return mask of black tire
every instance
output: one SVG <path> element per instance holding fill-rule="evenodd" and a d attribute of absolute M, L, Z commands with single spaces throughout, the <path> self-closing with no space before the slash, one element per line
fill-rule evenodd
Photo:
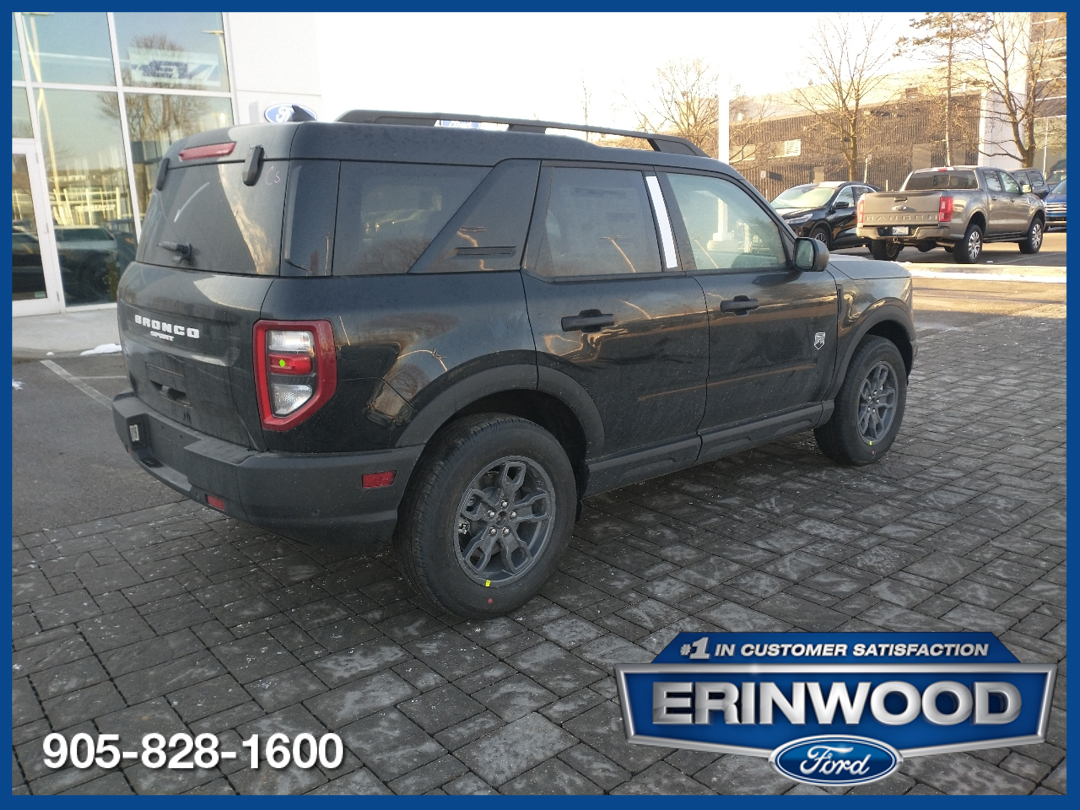
<path fill-rule="evenodd" d="M 1044 223 L 1036 216 L 1032 221 L 1029 227 L 1026 238 L 1018 243 L 1020 252 L 1024 254 L 1035 254 L 1039 252 L 1043 241 L 1044 231 Z"/>
<path fill-rule="evenodd" d="M 959 264 L 976 264 L 981 256 L 983 244 L 983 230 L 977 223 L 973 223 L 968 226 L 963 240 L 954 245 L 952 250 L 955 262 Z"/>
<path fill-rule="evenodd" d="M 898 433 L 905 409 L 907 377 L 903 360 L 896 346 L 889 340 L 876 336 L 867 336 L 859 346 L 851 360 L 844 381 L 836 398 L 833 414 L 829 422 L 815 430 L 815 438 L 821 450 L 830 458 L 840 463 L 860 466 L 876 462 L 886 454 Z"/>
<path fill-rule="evenodd" d="M 551 434 L 531 421 L 505 415 L 485 414 L 463 418 L 440 433 L 425 452 L 401 507 L 394 545 L 407 579 L 421 596 L 438 607 L 465 618 L 480 619 L 504 615 L 530 601 L 553 573 L 570 539 L 575 517 L 577 490 L 573 471 L 563 448 Z"/>
<path fill-rule="evenodd" d="M 874 259 L 881 261 L 895 261 L 903 247 L 899 243 L 880 240 L 873 240 L 870 244 L 870 250 Z"/>
<path fill-rule="evenodd" d="M 823 225 L 818 225 L 813 228 L 809 234 L 810 237 L 822 243 L 826 248 L 831 249 L 831 234 L 828 228 Z"/>

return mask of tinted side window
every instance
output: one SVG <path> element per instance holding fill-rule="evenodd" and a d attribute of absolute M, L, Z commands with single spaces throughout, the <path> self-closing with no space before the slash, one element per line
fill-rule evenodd
<path fill-rule="evenodd" d="M 1020 188 L 1017 182 L 1010 174 L 1002 172 L 1000 176 L 1006 192 L 1017 194 L 1020 194 Z M 1021 178 L 1022 182 L 1029 182 L 1027 178 Z"/>
<path fill-rule="evenodd" d="M 837 196 L 834 206 L 840 203 L 847 203 L 847 207 L 851 208 L 854 204 L 854 194 L 853 187 L 849 186 L 841 190 Z"/>
<path fill-rule="evenodd" d="M 697 270 L 702 271 L 745 268 L 787 267 L 787 258 L 778 227 L 752 197 L 734 183 L 718 178 L 695 175 L 667 174 L 667 178 L 674 193 L 691 246 Z"/>
<path fill-rule="evenodd" d="M 414 266 L 412 272 L 473 272 L 515 270 L 521 268 L 523 247 L 534 203 L 540 161 L 509 160 L 496 165 L 469 199 L 454 216 L 424 260 Z"/>
<path fill-rule="evenodd" d="M 339 163 L 335 161 L 297 161 L 290 162 L 286 200 L 283 254 L 281 276 L 322 276 L 330 274 L 337 196 Z"/>
<path fill-rule="evenodd" d="M 997 172 L 988 171 L 983 174 L 989 191 L 1002 191 L 1002 187 L 1000 177 Z"/>
<path fill-rule="evenodd" d="M 552 277 L 585 276 L 661 272 L 660 254 L 651 210 L 642 173 L 632 170 L 557 168 L 550 169 L 550 194 L 544 220 L 539 225 L 541 244 L 536 273 Z"/>
<path fill-rule="evenodd" d="M 417 164 L 361 163 L 342 163 L 340 178 L 333 269 L 334 275 L 361 275 L 406 273 L 488 172 L 487 168 Z"/>

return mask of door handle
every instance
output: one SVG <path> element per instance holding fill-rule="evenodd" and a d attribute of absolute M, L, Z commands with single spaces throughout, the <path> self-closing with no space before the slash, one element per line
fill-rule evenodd
<path fill-rule="evenodd" d="M 733 312 L 737 315 L 744 315 L 748 312 L 759 307 L 759 301 L 756 299 L 750 299 L 745 296 L 736 296 L 735 299 L 728 301 L 722 301 L 720 308 L 722 312 Z"/>
<path fill-rule="evenodd" d="M 604 314 L 597 310 L 583 310 L 578 316 L 567 316 L 562 318 L 561 323 L 562 330 L 566 332 L 573 331 L 596 332 L 605 327 L 614 325 L 615 319 L 613 314 Z"/>

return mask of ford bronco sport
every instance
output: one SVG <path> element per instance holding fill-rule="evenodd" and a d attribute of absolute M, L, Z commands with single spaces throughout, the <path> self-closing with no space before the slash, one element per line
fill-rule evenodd
<path fill-rule="evenodd" d="M 431 603 L 465 617 L 499 616 L 527 602 L 553 573 L 570 537 L 581 498 L 724 456 L 788 434 L 812 429 L 823 452 L 840 463 L 860 465 L 880 460 L 898 435 L 915 348 L 910 275 L 897 264 L 834 256 L 817 240 L 797 237 L 744 178 L 680 138 L 606 130 L 646 149 L 610 148 L 546 130 L 585 130 L 571 125 L 491 118 L 501 130 L 436 125 L 473 117 L 357 111 L 335 121 L 242 126 L 197 134 L 174 144 L 160 164 L 137 253 L 118 287 L 118 317 L 131 388 L 114 399 L 115 428 L 131 455 L 150 475 L 202 504 L 306 543 L 342 543 L 363 552 L 394 544 L 408 580 Z"/>

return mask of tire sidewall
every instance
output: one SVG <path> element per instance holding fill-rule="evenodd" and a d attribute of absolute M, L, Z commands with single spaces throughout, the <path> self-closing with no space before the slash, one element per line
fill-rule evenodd
<path fill-rule="evenodd" d="M 828 227 L 822 224 L 817 224 L 809 233 L 810 237 L 822 243 L 827 249 L 831 248 L 831 233 Z M 825 238 L 819 238 L 819 236 L 823 237 Z"/>
<path fill-rule="evenodd" d="M 465 618 L 482 618 L 502 615 L 522 605 L 532 598 L 554 572 L 569 540 L 575 517 L 576 487 L 573 472 L 565 453 L 553 436 L 532 423 L 517 418 L 496 419 L 476 424 L 429 472 L 426 497 L 414 519 L 416 536 L 412 545 L 418 568 L 428 573 L 424 583 L 439 605 Z M 539 558 L 521 578 L 504 585 L 493 582 L 488 587 L 469 577 L 460 564 L 456 547 L 458 508 L 465 491 L 477 475 L 497 460 L 506 456 L 520 456 L 528 459 L 543 469 L 552 485 L 554 525 Z"/>
<path fill-rule="evenodd" d="M 867 339 L 855 354 L 836 400 L 836 406 L 832 419 L 837 421 L 836 437 L 839 442 L 844 458 L 853 464 L 863 465 L 875 462 L 890 449 L 899 431 L 906 407 L 906 372 L 902 357 L 892 341 L 875 336 Z M 871 446 L 864 442 L 858 431 L 858 412 L 861 389 L 871 369 L 882 361 L 888 363 L 896 380 L 897 390 L 896 408 L 889 431 L 881 441 Z"/>

